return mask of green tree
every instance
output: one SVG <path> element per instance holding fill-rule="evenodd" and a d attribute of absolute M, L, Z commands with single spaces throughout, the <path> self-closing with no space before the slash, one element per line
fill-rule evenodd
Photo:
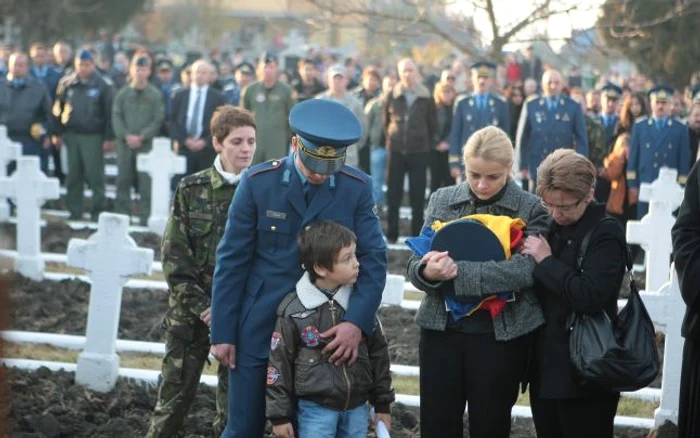
<path fill-rule="evenodd" d="M 620 51 L 638 67 L 639 71 L 655 80 L 670 84 L 681 90 L 687 85 L 692 74 L 698 70 L 698 53 L 700 53 L 700 34 L 698 30 L 700 15 L 700 3 L 696 0 L 624 0 L 606 0 L 598 24 L 603 33 L 607 45 Z"/>
<path fill-rule="evenodd" d="M 109 32 L 113 32 L 119 30 L 136 14 L 143 11 L 146 5 L 152 3 L 148 0 L 0 0 L 0 17 L 11 20 L 15 27 L 19 32 L 19 41 L 25 46 L 34 41 L 52 42 L 59 39 L 71 39 L 103 29 Z"/>

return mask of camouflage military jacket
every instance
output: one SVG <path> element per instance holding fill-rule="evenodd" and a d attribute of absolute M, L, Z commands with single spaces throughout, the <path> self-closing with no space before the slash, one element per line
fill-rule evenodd
<path fill-rule="evenodd" d="M 162 324 L 166 331 L 177 332 L 181 337 L 192 338 L 194 328 L 201 330 L 207 328 L 198 316 L 211 305 L 211 286 L 216 257 L 216 248 L 223 234 L 227 219 L 229 206 L 237 185 L 227 184 L 217 170 L 213 167 L 183 178 L 177 188 L 162 243 L 162 261 L 164 275 L 169 287 L 169 309 Z"/>
<path fill-rule="evenodd" d="M 598 168 L 602 168 L 604 159 L 609 153 L 606 141 L 605 130 L 604 126 L 598 120 L 586 115 L 585 118 L 585 122 L 589 145 L 590 161 Z"/>

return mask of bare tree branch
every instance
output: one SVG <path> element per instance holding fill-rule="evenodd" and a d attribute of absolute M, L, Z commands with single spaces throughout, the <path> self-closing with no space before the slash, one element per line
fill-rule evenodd
<path fill-rule="evenodd" d="M 634 23 L 634 11 L 630 11 L 622 22 L 611 24 L 607 26 L 612 37 L 622 39 L 628 39 L 645 36 L 645 29 L 661 24 L 674 19 L 691 12 L 700 11 L 700 3 L 693 1 L 681 2 L 677 2 L 677 5 L 663 15 L 651 20 Z M 625 30 L 621 31 L 617 31 L 615 28 L 623 27 Z"/>

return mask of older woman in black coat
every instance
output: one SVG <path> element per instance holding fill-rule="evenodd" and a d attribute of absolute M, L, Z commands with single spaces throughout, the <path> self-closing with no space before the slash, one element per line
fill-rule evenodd
<path fill-rule="evenodd" d="M 567 317 L 573 312 L 595 314 L 604 311 L 613 319 L 617 314 L 617 300 L 625 269 L 626 244 L 624 231 L 616 221 L 606 221 L 600 225 L 590 239 L 585 260 L 580 269 L 576 266 L 583 237 L 605 217 L 605 206 L 594 202 L 596 168 L 588 159 L 570 149 L 560 149 L 548 156 L 538 168 L 537 192 L 551 217 L 551 225 L 548 236 L 531 236 L 526 239 L 522 253 L 532 255 L 537 264 L 533 272 L 536 292 L 543 309 L 545 321 L 537 336 L 530 390 L 531 406 L 538 438 L 612 438 L 615 414 L 620 394 L 579 380 L 570 361 L 569 350 L 569 336 L 566 324 Z"/>

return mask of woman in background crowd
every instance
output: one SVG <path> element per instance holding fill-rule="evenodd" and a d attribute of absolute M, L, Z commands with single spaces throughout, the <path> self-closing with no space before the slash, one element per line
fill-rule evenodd
<path fill-rule="evenodd" d="M 515 145 L 516 134 L 522 109 L 524 104 L 525 96 L 523 85 L 519 83 L 512 84 L 506 87 L 505 92 L 505 96 L 508 100 L 510 104 L 510 130 L 509 135 L 511 140 Z"/>
<path fill-rule="evenodd" d="M 453 185 L 455 182 L 450 173 L 448 158 L 449 150 L 449 139 L 453 113 L 453 106 L 456 94 L 454 87 L 449 82 L 440 82 L 435 85 L 434 96 L 436 108 L 436 116 L 437 124 L 434 141 L 435 146 L 431 151 L 431 163 L 430 167 L 431 183 L 431 193 L 436 191 L 438 188 Z"/>

